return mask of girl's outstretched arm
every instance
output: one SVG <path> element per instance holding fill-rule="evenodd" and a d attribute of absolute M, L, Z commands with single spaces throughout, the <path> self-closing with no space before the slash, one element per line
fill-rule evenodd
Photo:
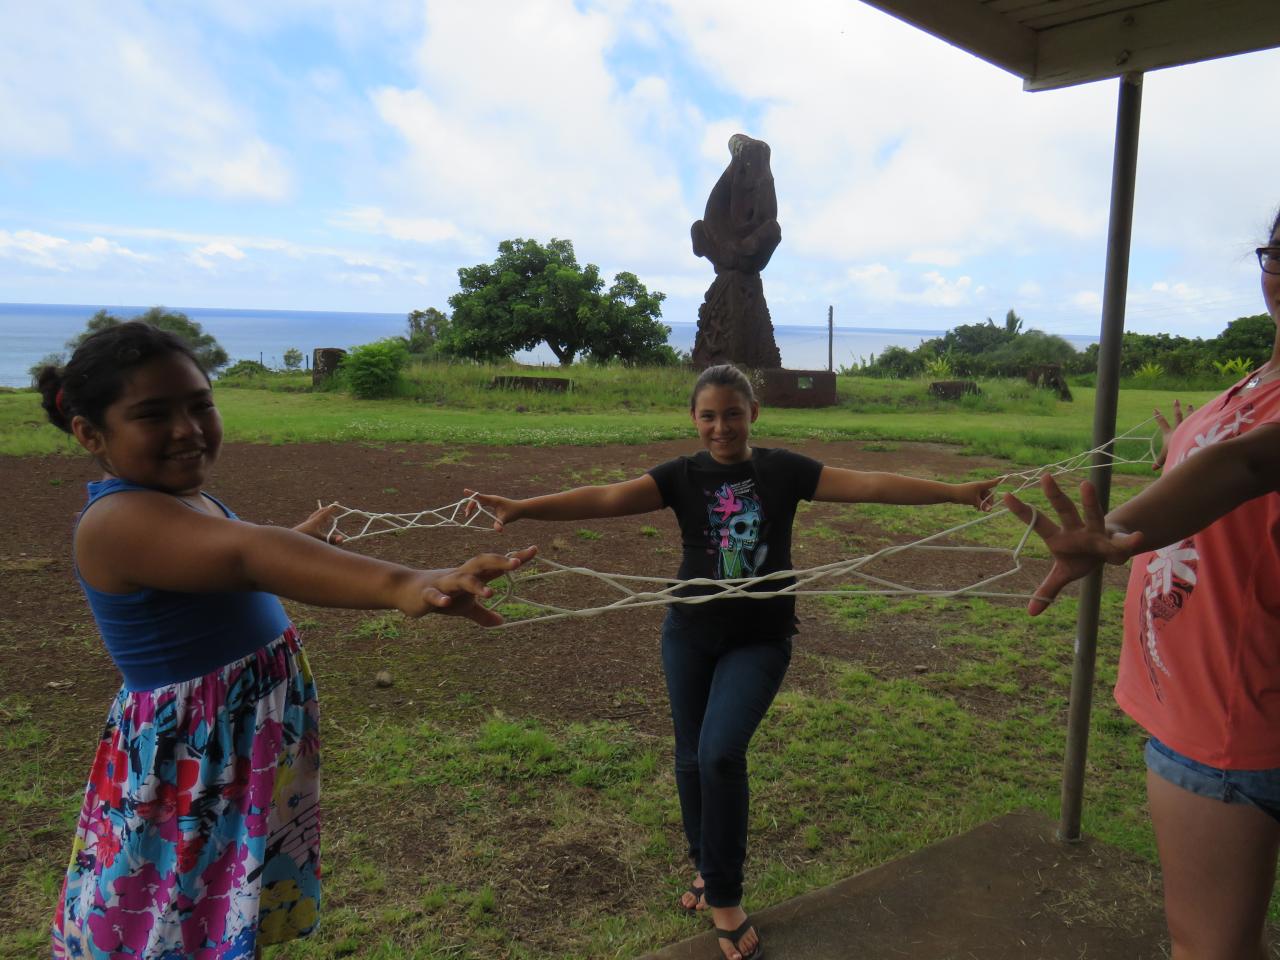
<path fill-rule="evenodd" d="M 419 570 L 339 550 L 298 531 L 214 517 L 192 510 L 166 494 L 137 491 L 117 493 L 98 502 L 84 515 L 76 534 L 76 559 L 82 575 L 94 588 L 122 594 L 144 588 L 191 592 L 261 590 L 313 605 L 357 609 L 398 609 L 412 617 L 431 612 L 456 613 L 487 625 L 501 620 L 474 602 L 492 594 L 486 583 L 519 566 L 537 552 L 531 546 L 508 557 L 485 553 L 454 569 Z"/>
<path fill-rule="evenodd" d="M 1153 550 L 1186 539 L 1250 499 L 1280 491 L 1280 424 L 1267 423 L 1239 437 L 1202 448 L 1119 507 L 1103 517 L 1092 484 L 1080 484 L 1083 520 L 1075 505 L 1048 475 L 1041 478 L 1041 485 L 1061 525 L 1042 513 L 1035 514 L 1034 528 L 1049 547 L 1055 562 L 1027 609 L 1034 617 L 1070 582 L 1083 577 L 1103 563 L 1123 563 L 1140 550 Z M 1004 502 L 1023 522 L 1032 522 L 1033 509 L 1008 493 Z"/>
<path fill-rule="evenodd" d="M 559 493 L 523 499 L 513 499 L 464 489 L 465 494 L 495 515 L 494 530 L 502 530 L 505 524 L 521 519 L 554 520 L 579 520 L 615 517 L 655 511 L 663 506 L 657 483 L 649 474 L 631 480 L 605 485 L 582 487 Z"/>
<path fill-rule="evenodd" d="M 909 477 L 892 473 L 859 471 L 843 468 L 823 466 L 813 500 L 856 503 L 860 502 L 911 505 L 946 503 L 966 504 L 984 511 L 990 510 L 994 501 L 993 490 L 1003 478 L 955 484 Z"/>

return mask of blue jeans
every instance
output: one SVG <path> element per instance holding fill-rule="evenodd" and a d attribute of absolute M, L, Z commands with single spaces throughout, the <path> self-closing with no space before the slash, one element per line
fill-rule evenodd
<path fill-rule="evenodd" d="M 1148 741 L 1145 750 L 1146 763 L 1151 772 L 1173 784 L 1192 793 L 1231 804 L 1247 804 L 1257 807 L 1275 819 L 1280 821 L 1280 769 L 1246 770 L 1228 770 L 1208 766 L 1179 753 L 1152 736 Z"/>
<path fill-rule="evenodd" d="M 729 907 L 741 903 L 748 818 L 749 794 L 746 757 L 748 744 L 783 681 L 792 654 L 790 637 L 752 638 L 728 632 L 712 618 L 694 622 L 671 609 L 662 627 L 662 656 L 675 732 L 675 775 L 689 855 L 705 880 L 707 904 L 714 907 Z"/>

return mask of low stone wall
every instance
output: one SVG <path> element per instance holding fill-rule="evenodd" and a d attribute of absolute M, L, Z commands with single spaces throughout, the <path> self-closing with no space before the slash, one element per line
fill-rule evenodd
<path fill-rule="evenodd" d="M 490 385 L 491 389 L 520 389 L 538 391 L 563 392 L 572 391 L 572 380 L 567 378 L 524 376 L 498 376 L 493 378 Z"/>
<path fill-rule="evenodd" d="M 940 399 L 949 400 L 957 400 L 966 394 L 976 395 L 981 393 L 976 382 L 968 380 L 949 380 L 947 381 L 937 381 L 930 383 L 929 390 L 930 394 Z"/>
<path fill-rule="evenodd" d="M 804 408 L 833 406 L 837 403 L 836 386 L 836 375 L 829 371 L 773 369 L 756 370 L 754 376 L 760 387 L 760 402 L 767 407 L 781 407 Z"/>

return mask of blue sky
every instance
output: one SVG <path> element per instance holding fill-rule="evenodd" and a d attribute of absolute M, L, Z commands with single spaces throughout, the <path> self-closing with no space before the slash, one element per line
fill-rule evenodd
<path fill-rule="evenodd" d="M 770 142 L 784 239 L 763 277 L 775 324 L 822 324 L 831 303 L 839 325 L 938 330 L 1016 309 L 1031 326 L 1059 334 L 1098 332 L 1116 99 L 1114 81 L 1029 95 L 1015 78 L 854 0 L 625 2 L 434 0 L 245 0 L 85 3 L 9 4 L 0 41 L 0 301 L 379 311 L 446 306 L 461 267 L 492 259 L 502 238 L 567 238 L 608 276 L 625 269 L 666 294 L 665 319 L 691 322 L 713 273 L 690 249 L 689 229 L 728 158 L 727 138 L 739 130 Z M 1149 74 L 1145 86 L 1128 328 L 1213 337 L 1231 318 L 1263 311 L 1253 255 L 1280 196 L 1272 175 L 1280 139 L 1264 95 L 1280 81 L 1280 51 L 1267 52 Z"/>

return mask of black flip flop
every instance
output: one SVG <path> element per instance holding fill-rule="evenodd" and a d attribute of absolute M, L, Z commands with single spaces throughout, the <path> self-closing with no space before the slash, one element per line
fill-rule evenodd
<path fill-rule="evenodd" d="M 698 904 L 705 896 L 705 885 L 701 886 L 691 884 L 686 892 L 695 896 L 695 904 L 693 908 L 687 907 L 680 903 L 681 908 L 689 915 L 697 915 L 704 912 L 698 909 Z"/>
<path fill-rule="evenodd" d="M 743 960 L 764 960 L 763 942 L 757 930 L 757 944 L 754 950 L 749 953 L 745 953 L 738 947 L 738 943 L 748 930 L 754 927 L 749 915 L 736 930 L 730 931 L 717 927 L 715 928 L 718 939 L 729 941 L 733 947 L 742 956 Z"/>

